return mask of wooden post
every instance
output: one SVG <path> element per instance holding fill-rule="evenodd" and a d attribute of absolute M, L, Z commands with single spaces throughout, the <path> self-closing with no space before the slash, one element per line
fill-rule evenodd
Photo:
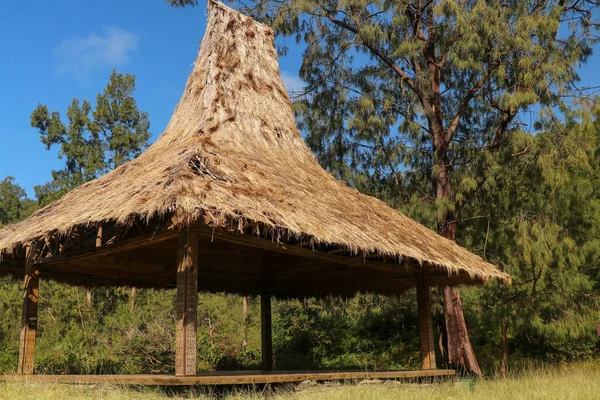
<path fill-rule="evenodd" d="M 176 359 L 175 372 L 176 376 L 193 376 L 197 374 L 197 314 L 198 292 L 198 250 L 199 240 L 197 234 L 192 231 L 182 231 L 179 236 L 178 247 L 177 292 L 177 315 L 176 338 Z"/>
<path fill-rule="evenodd" d="M 34 359 L 37 327 L 38 307 L 39 271 L 33 262 L 39 254 L 38 243 L 34 242 L 27 247 L 26 256 L 25 275 L 24 279 L 23 294 L 22 321 L 21 326 L 19 356 L 17 373 L 31 375 L 34 370 Z"/>
<path fill-rule="evenodd" d="M 246 349 L 248 344 L 248 298 L 247 296 L 243 296 L 242 312 L 243 328 L 243 340 L 242 345 L 244 349 Z"/>
<path fill-rule="evenodd" d="M 261 294 L 261 340 L 262 362 L 261 367 L 263 371 L 271 371 L 273 367 L 272 332 L 272 321 L 271 298 L 270 294 Z"/>
<path fill-rule="evenodd" d="M 102 224 L 99 224 L 97 228 L 97 232 L 96 241 L 95 243 L 96 247 L 101 247 L 103 244 L 103 228 Z"/>
<path fill-rule="evenodd" d="M 95 246 L 98 248 L 103 246 L 103 226 L 101 222 L 97 227 L 97 233 L 95 241 Z M 87 289 L 86 287 L 86 292 L 87 304 L 90 312 L 93 305 L 93 296 L 92 289 L 88 287 Z"/>
<path fill-rule="evenodd" d="M 432 324 L 432 317 L 430 299 L 430 293 L 428 283 L 425 275 L 420 275 L 417 279 L 417 298 L 419 322 L 420 340 L 422 364 L 422 369 L 427 370 L 436 369 L 435 351 L 434 344 L 434 338 Z"/>

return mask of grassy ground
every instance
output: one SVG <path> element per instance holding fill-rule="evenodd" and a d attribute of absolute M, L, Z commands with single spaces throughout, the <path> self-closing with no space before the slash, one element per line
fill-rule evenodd
<path fill-rule="evenodd" d="M 110 386 L 45 385 L 37 384 L 12 384 L 0 383 L 0 399 L 73 400 L 77 399 L 102 400 L 154 400 L 207 399 L 216 397 L 221 399 L 236 400 L 256 400 L 264 398 L 275 400 L 378 400 L 404 399 L 409 400 L 432 399 L 483 399 L 487 400 L 500 399 L 600 399 L 600 363 L 588 363 L 568 367 L 531 370 L 506 379 L 489 379 L 476 382 L 473 388 L 464 382 L 448 381 L 443 383 L 425 384 L 386 382 L 377 384 L 331 385 L 324 384 L 302 385 L 296 389 L 286 388 L 276 388 L 275 390 L 239 389 L 235 392 L 209 394 L 197 390 L 189 389 L 176 393 L 154 388 L 142 388 L 135 389 Z"/>

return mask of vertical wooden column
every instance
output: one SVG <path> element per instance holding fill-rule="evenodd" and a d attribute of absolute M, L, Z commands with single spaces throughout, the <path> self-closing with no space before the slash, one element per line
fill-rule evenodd
<path fill-rule="evenodd" d="M 22 317 L 20 337 L 20 344 L 17 374 L 33 374 L 34 368 L 34 359 L 36 339 L 38 310 L 39 271 L 33 262 L 39 254 L 38 244 L 34 242 L 27 248 L 24 283 L 23 288 L 23 298 Z"/>
<path fill-rule="evenodd" d="M 263 371 L 271 371 L 273 367 L 272 332 L 272 320 L 271 295 L 262 293 L 261 298 L 261 342 L 262 362 L 261 367 Z"/>
<path fill-rule="evenodd" d="M 432 325 L 432 317 L 430 299 L 430 292 L 426 276 L 421 274 L 417 279 L 417 296 L 419 323 L 422 364 L 422 369 L 427 370 L 436 369 L 436 365 L 433 330 Z"/>
<path fill-rule="evenodd" d="M 197 374 L 197 314 L 198 292 L 198 249 L 199 241 L 197 233 L 190 231 L 182 231 L 179 236 L 178 245 L 177 295 L 176 354 L 175 376 L 193 376 Z"/>
<path fill-rule="evenodd" d="M 246 349 L 248 344 L 248 298 L 247 296 L 243 296 L 242 312 L 243 328 L 243 340 L 242 345 L 244 349 Z"/>

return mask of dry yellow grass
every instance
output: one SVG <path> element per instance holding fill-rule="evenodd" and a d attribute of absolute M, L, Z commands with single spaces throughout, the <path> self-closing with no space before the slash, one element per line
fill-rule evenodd
<path fill-rule="evenodd" d="M 217 2 L 210 2 L 210 16 L 199 54 L 180 101 L 170 122 L 162 136 L 141 156 L 98 179 L 80 186 L 58 201 L 37 212 L 27 220 L 0 230 L 0 258 L 33 241 L 66 234 L 78 227 L 90 227 L 107 221 L 131 225 L 132 219 L 174 215 L 183 224 L 198 221 L 211 226 L 234 230 L 249 225 L 256 227 L 258 234 L 278 239 L 290 237 L 301 238 L 308 243 L 323 243 L 341 247 L 357 253 L 386 255 L 399 260 L 406 257 L 446 271 L 450 275 L 464 274 L 478 283 L 493 278 L 509 282 L 510 277 L 482 259 L 374 198 L 364 195 L 335 179 L 320 166 L 301 136 L 294 121 L 290 100 L 282 81 L 271 29 Z"/>
<path fill-rule="evenodd" d="M 273 400 L 383 400 L 402 399 L 406 400 L 467 399 L 471 400 L 480 399 L 486 400 L 505 399 L 554 399 L 558 400 L 573 399 L 590 400 L 600 398 L 600 364 L 587 363 L 568 367 L 532 370 L 508 379 L 491 379 L 477 382 L 472 390 L 467 386 L 452 381 L 434 384 L 398 384 L 386 383 L 374 385 L 344 385 L 333 387 L 322 385 L 315 385 L 303 390 L 285 390 L 274 393 L 249 389 L 240 389 L 235 393 L 221 394 L 220 399 L 241 400 L 257 400 L 267 398 Z M 101 400 L 159 400 L 208 399 L 215 397 L 191 389 L 175 394 L 156 389 L 145 388 L 131 389 L 108 386 L 42 385 L 11 384 L 1 383 L 0 388 L 0 399 L 30 400 L 74 400 L 78 399 Z"/>

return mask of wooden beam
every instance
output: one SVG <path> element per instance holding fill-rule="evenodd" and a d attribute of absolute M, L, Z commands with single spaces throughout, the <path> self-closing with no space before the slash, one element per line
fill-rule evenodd
<path fill-rule="evenodd" d="M 165 282 L 164 280 L 150 279 L 143 279 L 142 274 L 138 274 L 139 279 L 117 278 L 107 278 L 103 276 L 72 273 L 61 270 L 59 271 L 40 271 L 40 278 L 46 279 L 73 285 L 90 287 L 128 287 L 135 286 L 140 288 L 167 289 L 177 288 L 175 282 Z"/>
<path fill-rule="evenodd" d="M 11 275 L 17 276 L 21 278 L 24 270 L 25 262 L 24 260 L 5 258 L 0 263 L 0 276 Z"/>
<path fill-rule="evenodd" d="M 179 233 L 178 248 L 177 293 L 177 315 L 176 338 L 176 376 L 195 376 L 197 372 L 197 314 L 198 292 L 198 253 L 199 239 L 195 232 L 187 230 Z"/>
<path fill-rule="evenodd" d="M 40 276 L 46 279 L 55 280 L 73 284 L 96 286 L 135 286 L 140 285 L 140 287 L 176 287 L 176 266 L 172 265 L 172 273 L 166 273 L 163 269 L 154 268 L 151 264 L 148 268 L 135 270 L 131 269 L 125 269 L 121 264 L 109 265 L 88 263 L 80 260 L 76 262 L 68 263 L 53 264 L 40 269 Z"/>
<path fill-rule="evenodd" d="M 271 295 L 263 293 L 260 297 L 261 299 L 261 342 L 262 362 L 261 367 L 263 371 L 271 371 L 273 367 L 272 332 L 272 318 L 271 299 Z"/>
<path fill-rule="evenodd" d="M 147 374 L 143 375 L 137 374 L 115 375 L 38 375 L 29 377 L 10 375 L 0 375 L 0 382 L 39 384 L 57 383 L 64 384 L 87 384 L 136 385 L 143 386 L 156 385 L 165 386 L 206 385 L 210 386 L 221 385 L 251 385 L 273 383 L 312 381 L 347 380 L 380 379 L 411 379 L 427 377 L 436 377 L 453 376 L 457 373 L 453 370 L 405 371 L 369 371 L 365 370 L 343 371 L 276 371 L 272 372 L 250 371 L 212 371 L 200 372 L 197 376 L 189 377 L 180 377 L 163 374 Z"/>
<path fill-rule="evenodd" d="M 100 223 L 97 228 L 97 232 L 95 242 L 95 246 L 97 247 L 101 247 L 103 244 L 103 228 L 102 223 Z"/>
<path fill-rule="evenodd" d="M 265 281 L 264 288 L 274 295 L 281 296 L 292 295 L 296 296 L 303 294 L 307 295 L 324 294 L 342 294 L 346 295 L 350 292 L 373 292 L 387 295 L 397 293 L 396 287 L 407 288 L 416 286 L 416 275 L 400 276 L 383 276 L 379 275 L 367 276 L 363 274 L 349 275 L 344 271 L 327 271 L 310 273 L 308 270 L 305 274 L 301 274 L 281 277 L 277 275 L 275 279 Z M 438 286 L 452 286 L 464 284 L 472 284 L 477 281 L 465 274 L 448 276 L 443 274 L 437 275 L 428 275 L 428 283 L 429 287 Z M 307 287 L 311 291 L 306 291 Z"/>
<path fill-rule="evenodd" d="M 25 273 L 23 289 L 23 302 L 18 367 L 17 374 L 24 374 L 33 375 L 38 313 L 39 270 L 34 266 L 33 262 L 39 254 L 39 245 L 36 241 L 27 247 L 27 257 L 25 267 Z"/>
<path fill-rule="evenodd" d="M 142 236 L 109 244 L 105 243 L 104 245 L 78 252 L 43 258 L 35 261 L 35 265 L 45 265 L 71 261 L 100 255 L 106 255 L 128 250 L 131 250 L 163 242 L 177 237 L 178 233 L 170 229 L 153 234 L 149 234 Z"/>
<path fill-rule="evenodd" d="M 343 256 L 301 247 L 297 245 L 277 243 L 271 240 L 267 239 L 219 229 L 214 230 L 204 226 L 197 226 L 196 229 L 200 236 L 214 238 L 246 246 L 264 249 L 266 250 L 313 259 L 325 260 L 332 263 L 350 266 L 385 270 L 389 271 L 400 272 L 404 271 L 419 274 L 424 271 L 424 267 L 410 265 L 407 263 L 389 263 L 378 261 L 370 260 L 361 256 Z"/>
<path fill-rule="evenodd" d="M 434 339 L 432 324 L 432 317 L 430 299 L 430 291 L 427 279 L 427 277 L 423 274 L 417 278 L 417 296 L 420 338 L 422 365 L 422 370 L 429 370 L 436 369 L 436 365 Z"/>

